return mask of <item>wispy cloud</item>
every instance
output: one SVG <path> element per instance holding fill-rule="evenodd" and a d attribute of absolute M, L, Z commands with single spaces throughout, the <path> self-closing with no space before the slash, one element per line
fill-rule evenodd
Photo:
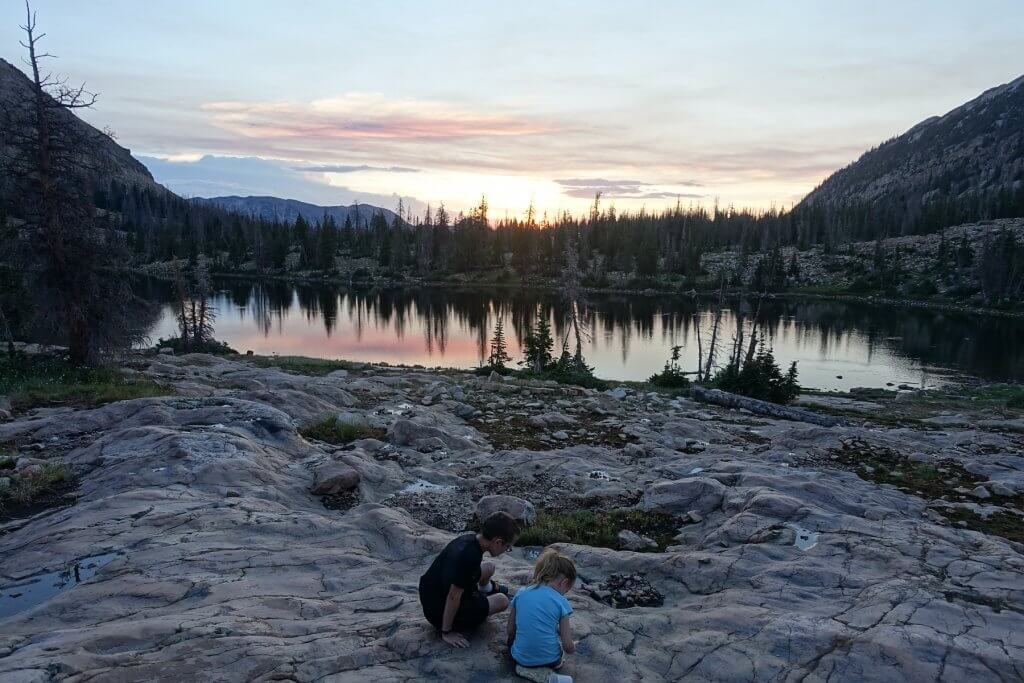
<path fill-rule="evenodd" d="M 374 166 L 363 164 L 355 165 L 333 164 L 322 164 L 324 165 L 304 166 L 298 166 L 292 167 L 292 170 L 303 172 L 337 173 L 376 172 L 401 173 L 418 173 L 421 169 L 399 166 Z"/>
<path fill-rule="evenodd" d="M 608 198 L 637 199 L 701 198 L 706 195 L 701 194 L 677 191 L 652 189 L 663 186 L 638 180 L 610 180 L 602 178 L 570 178 L 555 180 L 557 184 L 561 185 L 566 196 L 576 198 L 590 198 L 599 192 Z M 690 181 L 677 184 L 699 188 L 699 184 Z"/>

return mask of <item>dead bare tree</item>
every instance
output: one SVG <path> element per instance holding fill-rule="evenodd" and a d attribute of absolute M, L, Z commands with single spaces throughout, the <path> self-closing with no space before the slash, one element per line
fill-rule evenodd
<path fill-rule="evenodd" d="M 561 295 L 568 305 L 568 324 L 566 334 L 563 340 L 563 358 L 567 354 L 569 335 L 574 335 L 575 349 L 571 359 L 574 370 L 582 371 L 589 373 L 590 369 L 585 362 L 582 351 L 582 345 L 584 338 L 589 338 L 589 334 L 584 330 L 587 311 L 582 292 L 583 273 L 579 265 L 579 258 L 575 245 L 571 241 L 566 244 L 564 255 L 564 263 L 560 281 Z"/>
<path fill-rule="evenodd" d="M 96 144 L 92 134 L 102 135 L 77 120 L 73 112 L 93 106 L 97 97 L 83 86 L 73 86 L 43 69 L 43 61 L 54 56 L 40 50 L 39 43 L 46 35 L 38 32 L 36 16 L 26 1 L 25 40 L 20 43 L 29 53 L 25 62 L 31 71 L 29 100 L 8 102 L 3 113 L 3 139 L 0 143 L 4 169 L 16 187 L 22 222 L 18 230 L 13 260 L 24 275 L 35 300 L 36 325 L 67 341 L 71 361 L 80 364 L 96 361 L 104 352 L 126 347 L 145 337 L 134 314 L 129 280 L 119 272 L 127 263 L 127 250 L 122 236 L 97 220 L 92 199 L 92 182 L 97 170 L 91 166 L 90 148 Z"/>

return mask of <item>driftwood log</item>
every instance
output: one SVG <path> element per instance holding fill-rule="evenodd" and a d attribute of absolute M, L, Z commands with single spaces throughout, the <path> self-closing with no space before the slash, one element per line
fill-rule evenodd
<path fill-rule="evenodd" d="M 735 409 L 746 409 L 753 413 L 776 418 L 810 423 L 826 427 L 830 427 L 842 424 L 840 419 L 805 409 L 781 405 L 726 392 L 716 389 L 706 389 L 695 385 L 691 390 L 691 397 L 698 401 Z"/>

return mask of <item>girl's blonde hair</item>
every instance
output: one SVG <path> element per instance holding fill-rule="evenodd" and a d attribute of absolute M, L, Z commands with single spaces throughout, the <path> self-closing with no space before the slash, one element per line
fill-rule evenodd
<path fill-rule="evenodd" d="M 569 579 L 571 584 L 575 584 L 577 576 L 576 568 L 571 559 L 561 554 L 552 547 L 542 552 L 535 564 L 533 580 L 535 584 L 541 584 L 555 579 L 559 576 L 564 576 Z"/>

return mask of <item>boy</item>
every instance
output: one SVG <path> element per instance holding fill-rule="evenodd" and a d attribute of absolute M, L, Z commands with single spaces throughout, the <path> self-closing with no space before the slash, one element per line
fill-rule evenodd
<path fill-rule="evenodd" d="M 490 562 L 482 562 L 484 551 L 497 558 L 509 549 L 518 534 L 518 526 L 514 518 L 504 512 L 496 512 L 485 519 L 480 533 L 469 533 L 452 540 L 437 557 L 419 581 L 419 594 L 425 617 L 441 634 L 442 639 L 452 647 L 467 648 L 470 642 L 458 631 L 472 630 L 480 625 L 491 615 L 504 611 L 510 605 L 506 589 L 491 581 L 496 566 Z"/>

